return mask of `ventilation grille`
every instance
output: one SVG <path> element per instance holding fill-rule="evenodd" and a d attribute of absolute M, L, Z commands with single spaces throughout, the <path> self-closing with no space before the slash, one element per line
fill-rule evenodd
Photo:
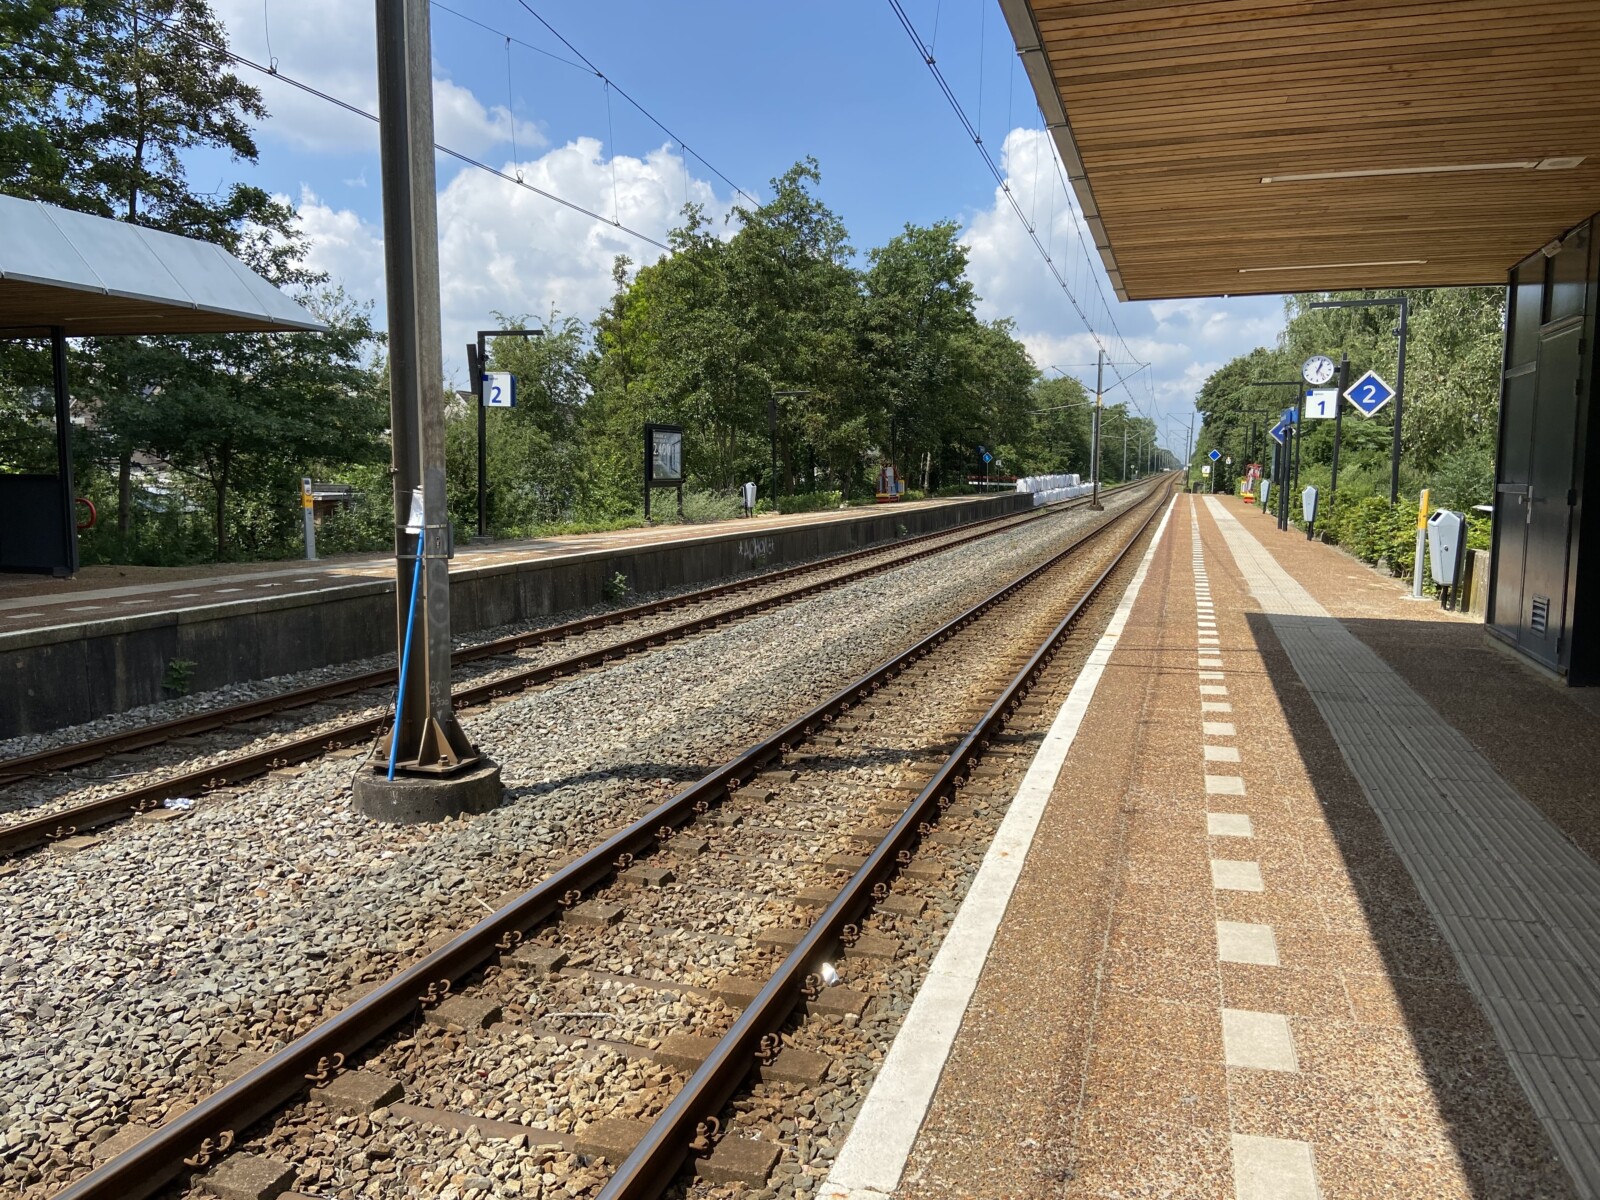
<path fill-rule="evenodd" d="M 1550 602 L 1549 597 L 1535 596 L 1532 602 L 1532 610 L 1530 620 L 1530 631 L 1541 637 L 1545 635 L 1547 631 Z"/>

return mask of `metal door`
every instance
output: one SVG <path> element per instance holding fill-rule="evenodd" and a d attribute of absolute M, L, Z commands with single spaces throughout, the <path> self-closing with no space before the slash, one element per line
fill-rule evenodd
<path fill-rule="evenodd" d="M 1503 459 L 1496 503 L 1501 515 L 1494 616 L 1496 626 L 1525 653 L 1553 669 L 1563 666 L 1563 633 L 1567 626 L 1567 582 L 1571 535 L 1582 319 L 1571 318 L 1547 326 L 1540 332 L 1535 370 L 1508 378 L 1505 396 Z"/>

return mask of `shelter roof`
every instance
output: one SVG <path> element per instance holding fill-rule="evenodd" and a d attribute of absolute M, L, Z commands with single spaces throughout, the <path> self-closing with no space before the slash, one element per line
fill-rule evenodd
<path fill-rule="evenodd" d="M 191 334 L 231 332 L 317 331 L 326 327 L 229 252 L 211 243 L 14 197 L 0 196 L 0 337 L 39 336 L 58 326 L 70 336 L 113 334 Z"/>
<path fill-rule="evenodd" d="M 1507 269 L 1600 210 L 1600 23 L 1592 0 L 1000 0 L 1012 33 L 1111 281 L 1122 299 L 1347 289 L 1504 283 Z"/>

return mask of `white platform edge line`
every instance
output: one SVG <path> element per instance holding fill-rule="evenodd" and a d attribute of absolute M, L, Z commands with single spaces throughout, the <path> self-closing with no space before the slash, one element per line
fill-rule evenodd
<path fill-rule="evenodd" d="M 1170 501 L 1151 543 L 1103 635 L 1089 657 L 1032 762 L 985 857 L 816 1200 L 880 1200 L 895 1190 L 917 1137 L 1050 796 L 1094 694 L 1130 616 L 1178 501 Z"/>

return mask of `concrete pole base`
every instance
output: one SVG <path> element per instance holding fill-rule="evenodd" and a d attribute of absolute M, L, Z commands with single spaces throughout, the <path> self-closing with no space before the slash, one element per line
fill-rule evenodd
<path fill-rule="evenodd" d="M 479 766 L 469 771 L 446 777 L 398 776 L 390 782 L 383 774 L 362 768 L 353 779 L 352 802 L 355 812 L 381 822 L 406 824 L 438 822 L 458 815 L 487 813 L 500 805 L 503 793 L 500 766 L 485 759 Z"/>

